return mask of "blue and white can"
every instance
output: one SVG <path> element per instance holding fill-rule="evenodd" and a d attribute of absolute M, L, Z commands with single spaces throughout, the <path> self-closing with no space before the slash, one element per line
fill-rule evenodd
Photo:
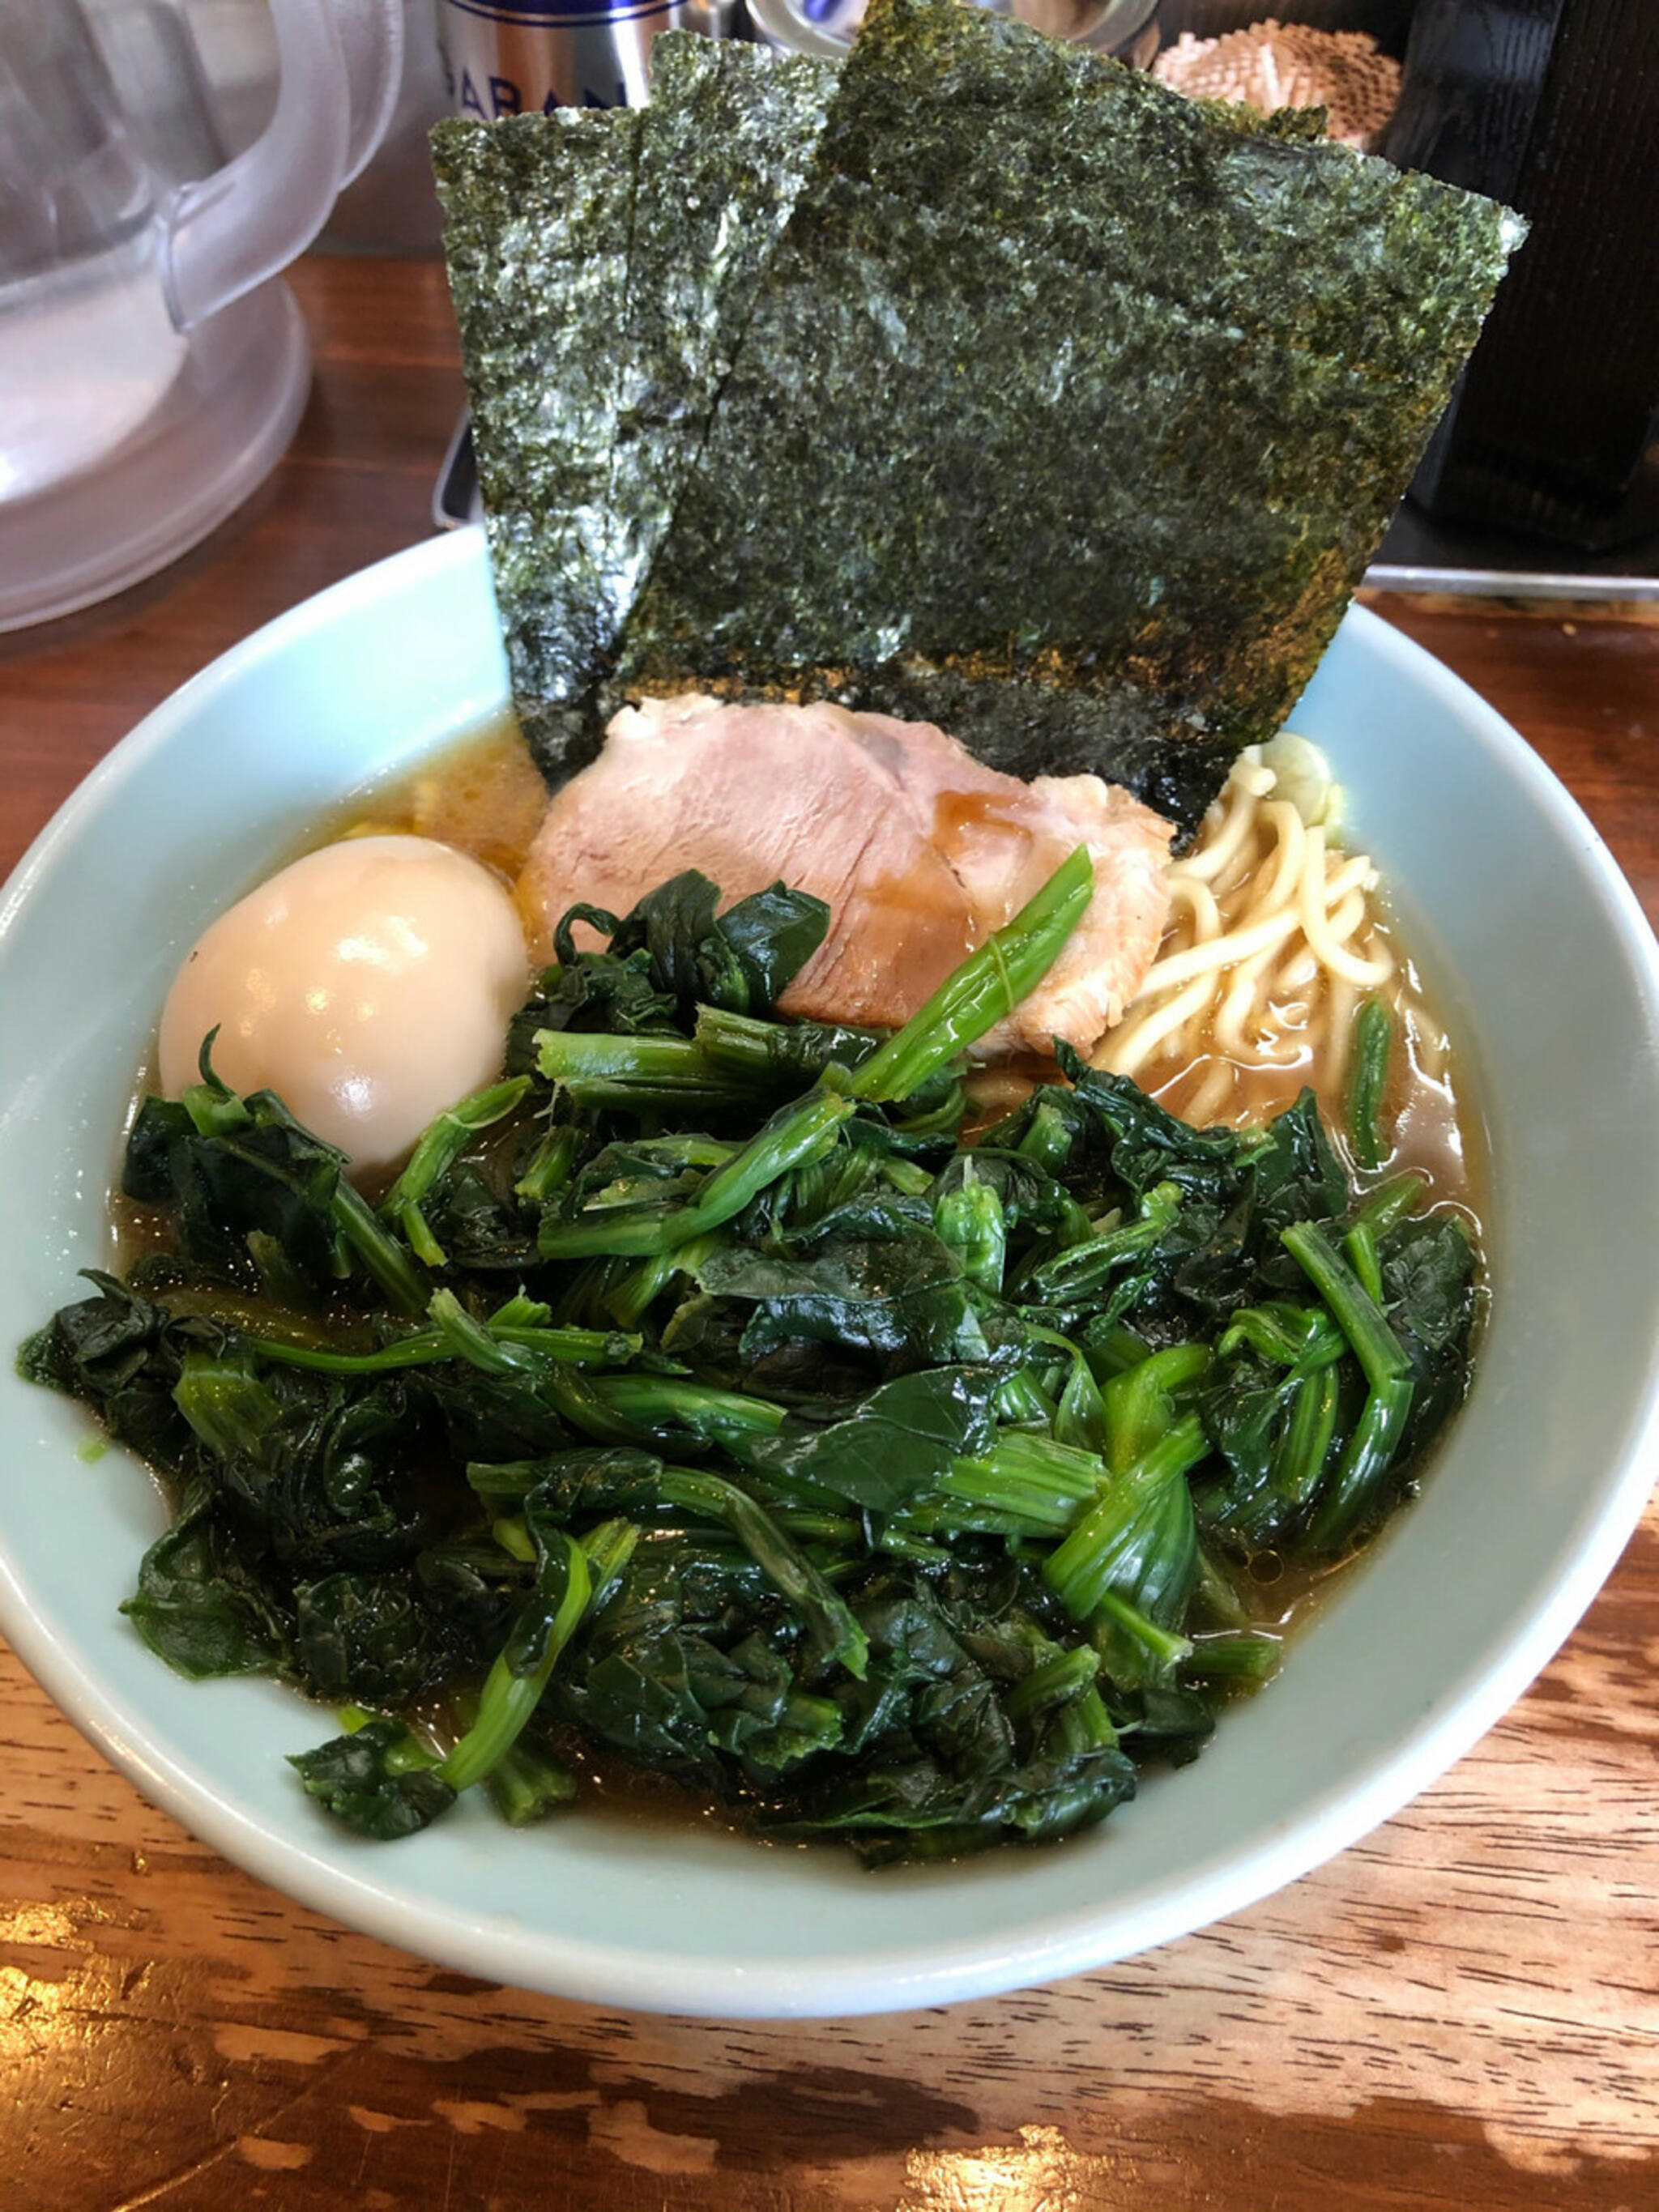
<path fill-rule="evenodd" d="M 1160 44 L 1157 20 L 1158 0 L 978 0 L 988 10 L 1025 22 L 1049 35 L 1070 40 L 1138 67 L 1148 67 Z M 853 42 L 864 14 L 866 0 L 748 0 L 749 13 L 757 36 L 778 50 L 834 59 L 842 58 Z"/>
<path fill-rule="evenodd" d="M 438 0 L 439 45 L 454 112 L 490 122 L 507 114 L 550 111 L 559 106 L 602 107 L 642 105 L 647 100 L 649 49 L 658 31 L 681 27 L 719 36 L 730 32 L 736 0 Z"/>

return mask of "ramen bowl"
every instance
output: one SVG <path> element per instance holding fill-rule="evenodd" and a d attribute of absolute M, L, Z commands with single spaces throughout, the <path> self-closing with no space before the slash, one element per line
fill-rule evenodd
<path fill-rule="evenodd" d="M 327 1732 L 315 1707 L 268 1680 L 183 1681 L 147 1652 L 118 1609 L 166 1512 L 155 1480 L 118 1449 L 89 1455 L 84 1411 L 7 1373 L 0 1389 L 0 1626 L 65 1715 L 191 1832 L 310 1907 L 470 1974 L 615 2007 L 768 2018 L 895 2009 L 984 1995 L 1102 1966 L 1241 1909 L 1356 1840 L 1467 1751 L 1549 1659 L 1617 1559 L 1651 1483 L 1659 1412 L 1659 957 L 1633 898 L 1589 823 L 1521 739 L 1465 686 L 1372 614 L 1351 611 L 1292 720 L 1330 755 L 1352 831 L 1382 868 L 1401 929 L 1453 1032 L 1483 1132 L 1491 1311 L 1469 1396 L 1415 1501 L 1301 1632 L 1275 1681 L 1231 1711 L 1194 1767 L 1148 1777 L 1137 1800 L 1097 1829 L 1060 1844 L 869 1874 L 834 1848 L 763 1846 L 690 1820 L 678 1828 L 580 1808 L 519 1831 L 470 1802 L 420 1836 L 375 1845 L 329 1825 L 284 1761 Z M 302 605 L 225 656 L 143 721 L 75 795 L 28 854 L 0 902 L 0 1176 L 9 1226 L 0 1331 L 14 1345 L 76 1293 L 75 1270 L 107 1257 L 106 1198 L 125 1109 L 167 981 L 201 927 L 362 787 L 403 769 L 501 708 L 507 683 L 482 536 L 469 531 L 401 555 Z"/>

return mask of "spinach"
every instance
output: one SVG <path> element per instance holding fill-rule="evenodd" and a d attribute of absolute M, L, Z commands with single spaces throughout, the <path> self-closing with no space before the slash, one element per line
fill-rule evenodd
<path fill-rule="evenodd" d="M 806 1255 L 787 1257 L 733 1244 L 709 1253 L 696 1268 L 696 1280 L 712 1298 L 739 1302 L 752 1310 L 743 1330 L 744 1355 L 754 1360 L 784 1343 L 814 1341 L 867 1353 L 931 1362 L 948 1360 L 961 1347 L 973 1308 L 959 1262 L 945 1243 L 924 1229 L 898 1241 L 832 1237 Z"/>
<path fill-rule="evenodd" d="M 193 1331 L 186 1322 L 173 1321 L 166 1306 L 100 1270 L 85 1270 L 86 1278 L 97 1286 L 98 1295 L 61 1309 L 20 1351 L 18 1366 L 24 1376 L 81 1398 L 94 1409 L 108 1432 L 163 1473 L 181 1480 L 195 1468 L 199 1456 L 194 1436 L 175 1402 L 173 1392 Z"/>
<path fill-rule="evenodd" d="M 652 986 L 683 1016 L 705 1005 L 738 1015 L 768 1012 L 825 939 L 830 911 L 822 900 L 778 884 L 735 903 L 717 919 L 720 889 L 696 870 L 689 870 L 646 896 L 612 933 L 610 953 L 623 959 L 642 950 L 647 956 Z"/>
<path fill-rule="evenodd" d="M 877 1512 L 892 1513 L 946 1477 L 957 1458 L 986 1451 L 995 1432 L 991 1406 L 996 1380 L 991 1370 L 957 1367 L 915 1372 L 878 1387 L 847 1416 L 816 1428 L 799 1422 L 750 1452 L 757 1470 L 786 1482 L 802 1482 Z"/>
<path fill-rule="evenodd" d="M 345 1824 L 374 1840 L 393 1840 L 420 1831 L 455 1802 L 456 1791 L 423 1760 L 421 1750 L 401 1723 L 380 1717 L 309 1751 L 289 1756 L 307 1791 Z M 413 1749 L 414 1764 L 399 1763 Z"/>
<path fill-rule="evenodd" d="M 187 1491 L 174 1525 L 150 1547 L 140 1565 L 137 1591 L 122 1608 L 150 1649 L 183 1674 L 192 1680 L 270 1671 L 287 1656 L 289 1633 L 281 1613 L 229 1532 L 215 1516 L 205 1484 Z"/>
<path fill-rule="evenodd" d="M 346 1730 L 294 1764 L 330 1816 L 381 1838 L 413 1833 L 477 1786 L 513 1821 L 542 1818 L 580 1796 L 579 1755 L 596 1752 L 664 1773 L 769 1835 L 839 1838 L 872 1863 L 1071 1833 L 1129 1798 L 1147 1760 L 1195 1756 L 1223 1699 L 1272 1672 L 1279 1644 L 1251 1625 L 1248 1561 L 1261 1548 L 1314 1562 L 1352 1548 L 1399 1500 L 1462 1390 L 1478 1291 L 1476 1253 L 1456 1214 L 1423 1210 L 1411 1179 L 1356 1189 L 1307 1095 L 1265 1131 L 1196 1130 L 1076 1057 L 975 1146 L 960 1142 L 962 1052 L 1056 952 L 1088 881 L 1085 855 L 894 1036 L 777 1018 L 772 1000 L 821 937 L 823 910 L 779 887 L 721 913 L 715 885 L 686 873 L 616 917 L 573 908 L 504 1080 L 441 1115 L 377 1210 L 270 1094 L 238 1097 L 211 1071 L 179 1102 L 147 1101 L 132 1125 L 124 1185 L 167 1218 L 173 1248 L 91 1284 L 21 1348 L 23 1372 L 82 1401 L 175 1486 L 175 1522 L 144 1557 L 127 1616 L 149 1647 L 191 1677 L 270 1671 L 347 1711 Z"/>
<path fill-rule="evenodd" d="M 421 1602 L 416 1586 L 407 1571 L 373 1575 L 343 1571 L 295 1587 L 295 1641 L 299 1670 L 317 1695 L 333 1700 L 387 1707 L 406 1706 L 443 1680 L 454 1664 L 454 1654 L 440 1616 Z"/>

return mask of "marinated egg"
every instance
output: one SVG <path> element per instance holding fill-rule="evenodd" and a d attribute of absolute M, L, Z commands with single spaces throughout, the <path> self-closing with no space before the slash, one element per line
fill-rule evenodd
<path fill-rule="evenodd" d="M 501 1069 L 506 1026 L 527 994 L 530 971 L 522 927 L 511 894 L 483 865 L 449 846 L 414 836 L 360 836 L 319 849 L 283 869 L 211 924 L 186 959 L 167 996 L 160 1029 L 160 1071 L 163 1091 L 175 1098 L 196 1079 L 202 1040 L 216 1027 L 213 1068 L 238 1091 L 270 1088 L 307 1127 L 345 1152 L 356 1172 L 372 1174 L 397 1164 L 437 1113 L 491 1080 Z"/>

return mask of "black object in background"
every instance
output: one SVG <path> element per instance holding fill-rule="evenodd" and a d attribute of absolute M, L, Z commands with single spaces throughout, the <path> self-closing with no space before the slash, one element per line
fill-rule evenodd
<path fill-rule="evenodd" d="M 1659 528 L 1659 6 L 1655 0 L 1417 0 L 1401 102 L 1383 149 L 1390 161 L 1501 198 L 1528 216 L 1533 231 L 1514 260 L 1466 375 L 1413 487 L 1412 498 L 1441 522 L 1496 524 L 1586 548 L 1613 545 Z"/>

